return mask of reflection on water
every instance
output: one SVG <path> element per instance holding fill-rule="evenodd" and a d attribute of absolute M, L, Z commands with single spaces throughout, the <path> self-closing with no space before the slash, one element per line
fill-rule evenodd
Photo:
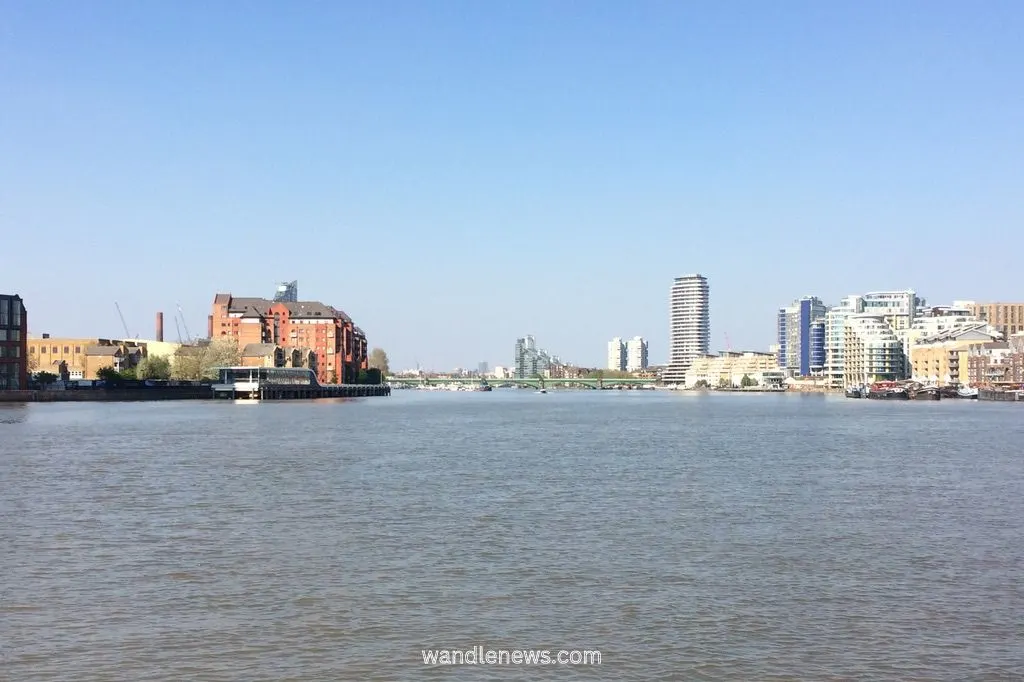
<path fill-rule="evenodd" d="M 24 403 L 8 403 L 0 402 L 0 425 L 5 424 L 15 424 L 24 421 L 28 413 L 28 405 Z"/>
<path fill-rule="evenodd" d="M 676 396 L 657 393 L 428 393 L 401 391 L 388 398 L 326 402 L 38 404 L 0 407 L 0 477 L 2 678 L 27 682 L 66 680 L 384 680 L 499 679 L 551 680 L 1014 679 L 1024 678 L 1024 529 L 1023 408 L 974 402 L 892 403 L 781 395 Z M 477 646 L 497 648 L 600 649 L 604 664 L 594 668 L 432 669 L 422 666 L 421 648 Z"/>

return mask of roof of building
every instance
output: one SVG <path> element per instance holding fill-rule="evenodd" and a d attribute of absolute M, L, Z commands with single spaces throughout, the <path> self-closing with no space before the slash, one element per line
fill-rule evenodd
<path fill-rule="evenodd" d="M 215 295 L 214 304 L 217 305 L 223 305 L 228 304 L 231 300 L 231 293 L 223 294 L 219 293 Z"/>
<path fill-rule="evenodd" d="M 290 316 L 300 318 L 329 318 L 333 319 L 336 315 L 335 309 L 322 303 L 314 301 L 304 301 L 300 302 L 290 302 L 284 303 L 288 310 Z"/>
<path fill-rule="evenodd" d="M 979 322 L 943 330 L 936 334 L 920 337 L 917 341 L 918 344 L 938 343 L 945 341 L 955 340 L 968 334 L 979 334 L 992 339 L 998 339 L 999 335 L 988 332 L 988 324 L 984 322 Z"/>
<path fill-rule="evenodd" d="M 249 343 L 242 349 L 241 357 L 263 357 L 274 354 L 278 347 L 276 344 L 270 343 Z"/>
<path fill-rule="evenodd" d="M 85 354 L 91 356 L 115 356 L 121 354 L 121 350 L 119 346 L 107 345 L 91 345 L 86 348 Z"/>

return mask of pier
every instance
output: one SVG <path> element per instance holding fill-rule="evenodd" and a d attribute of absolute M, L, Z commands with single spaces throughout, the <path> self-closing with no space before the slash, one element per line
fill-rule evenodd
<path fill-rule="evenodd" d="M 219 381 L 212 385 L 212 397 L 216 399 L 240 399 L 273 400 L 365 397 L 390 395 L 391 387 L 385 384 L 320 384 L 312 370 L 307 368 L 229 367 L 219 368 Z"/>

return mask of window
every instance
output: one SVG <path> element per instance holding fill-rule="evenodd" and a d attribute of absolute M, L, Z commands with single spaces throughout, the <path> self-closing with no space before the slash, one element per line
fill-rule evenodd
<path fill-rule="evenodd" d="M 70 350 L 69 346 L 64 346 L 63 348 L 63 352 L 64 354 L 68 354 L 70 351 Z"/>
<path fill-rule="evenodd" d="M 41 347 L 40 348 L 40 353 L 43 354 L 47 353 L 47 347 L 43 346 Z"/>
<path fill-rule="evenodd" d="M 74 348 L 74 352 L 77 354 L 81 353 L 81 347 L 79 346 L 75 346 Z"/>

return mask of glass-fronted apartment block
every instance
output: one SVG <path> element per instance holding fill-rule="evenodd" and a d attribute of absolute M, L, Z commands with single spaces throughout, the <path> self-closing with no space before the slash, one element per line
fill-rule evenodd
<path fill-rule="evenodd" d="M 818 376 L 823 373 L 825 362 L 825 318 L 828 308 L 818 297 L 805 297 L 796 301 L 790 306 L 779 310 L 777 320 L 778 358 L 779 366 L 794 376 Z"/>
<path fill-rule="evenodd" d="M 0 390 L 22 390 L 27 388 L 28 380 L 27 324 L 27 314 L 22 298 L 17 295 L 0 295 Z"/>
<path fill-rule="evenodd" d="M 829 388 L 841 388 L 844 384 L 844 332 L 846 319 L 851 315 L 863 312 L 863 297 L 858 295 L 852 295 L 843 298 L 839 305 L 834 306 L 826 313 L 825 322 L 825 367 L 824 372 Z"/>
<path fill-rule="evenodd" d="M 554 366 L 558 364 L 558 358 L 550 355 L 545 351 L 537 347 L 535 339 L 531 334 L 517 340 L 515 345 L 514 368 L 515 378 L 525 379 L 542 376 Z"/>
<path fill-rule="evenodd" d="M 903 339 L 894 331 L 884 317 L 865 312 L 848 316 L 845 321 L 844 330 L 844 387 L 861 386 L 880 381 L 898 381 L 907 377 L 907 365 Z"/>

